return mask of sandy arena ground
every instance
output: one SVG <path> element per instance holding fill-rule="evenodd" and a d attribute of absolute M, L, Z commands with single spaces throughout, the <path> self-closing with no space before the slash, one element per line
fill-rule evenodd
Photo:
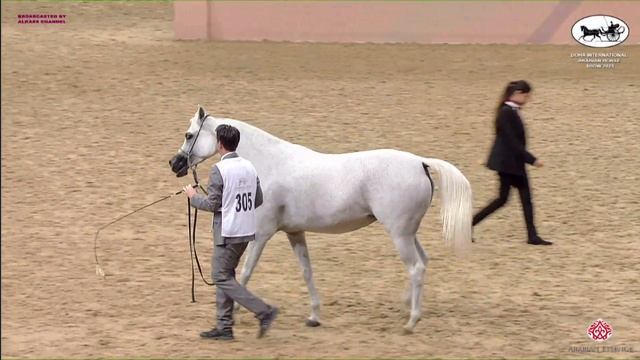
<path fill-rule="evenodd" d="M 629 56 L 613 70 L 589 70 L 576 63 L 569 54 L 587 49 L 574 46 L 450 46 L 190 42 L 173 40 L 171 3 L 2 3 L 2 357 L 538 357 L 640 357 L 640 191 L 640 124 L 640 46 L 618 47 Z M 473 186 L 476 211 L 496 196 L 497 176 L 482 165 L 492 141 L 493 108 L 506 81 L 520 78 L 530 79 L 535 88 L 534 100 L 525 111 L 532 151 L 547 163 L 544 169 L 530 171 L 538 226 L 542 236 L 557 242 L 551 247 L 527 247 L 519 200 L 514 193 L 508 206 L 477 228 L 473 256 L 463 261 L 442 245 L 437 202 L 424 219 L 418 236 L 432 258 L 427 269 L 423 318 L 413 336 L 401 335 L 408 314 L 400 302 L 407 275 L 391 242 L 379 224 L 344 235 L 308 234 L 308 240 L 317 283 L 323 303 L 321 328 L 304 327 L 310 301 L 300 270 L 284 234 L 277 234 L 268 245 L 249 286 L 252 290 L 283 310 L 269 337 L 255 341 L 256 321 L 246 310 L 238 313 L 235 343 L 203 342 L 197 334 L 213 325 L 213 289 L 198 283 L 196 304 L 190 304 L 190 267 L 186 225 L 186 200 L 178 196 L 108 228 L 101 235 L 100 255 L 109 276 L 103 281 L 94 274 L 93 234 L 100 225 L 184 186 L 191 178 L 176 179 L 166 163 L 180 145 L 189 120 L 199 103 L 218 116 L 245 120 L 277 136 L 321 151 L 334 153 L 379 148 L 395 148 L 450 161 L 462 170 Z M 574 353 L 571 346 L 596 346 L 586 335 L 586 326 L 599 317 L 613 325 L 614 335 L 605 345 L 632 347 L 636 352 Z M 66 25 L 18 25 L 17 13 L 67 13 Z M 210 247 L 209 214 L 200 220 L 199 247 L 208 275 Z M 200 166 L 204 174 L 215 159 Z"/>

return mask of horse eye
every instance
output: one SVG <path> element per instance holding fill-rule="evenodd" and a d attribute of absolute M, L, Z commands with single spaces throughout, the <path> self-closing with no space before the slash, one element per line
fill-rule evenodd
<path fill-rule="evenodd" d="M 189 133 L 186 133 L 185 136 L 186 140 L 191 140 L 189 139 L 193 138 L 193 134 Z"/>

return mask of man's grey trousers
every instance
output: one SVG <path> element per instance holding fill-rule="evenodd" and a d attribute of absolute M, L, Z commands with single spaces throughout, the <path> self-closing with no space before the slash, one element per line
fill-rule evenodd
<path fill-rule="evenodd" d="M 246 249 L 248 242 L 239 243 L 214 246 L 214 252 L 212 258 L 212 277 L 216 285 L 217 319 L 217 328 L 220 330 L 232 328 L 234 324 L 233 315 L 234 302 L 238 303 L 252 312 L 260 319 L 270 311 L 270 307 L 260 299 L 254 295 L 238 282 L 235 277 L 238 264 L 242 255 Z"/>

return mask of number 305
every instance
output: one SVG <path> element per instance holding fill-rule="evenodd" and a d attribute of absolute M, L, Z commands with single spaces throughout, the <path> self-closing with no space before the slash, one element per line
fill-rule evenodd
<path fill-rule="evenodd" d="M 235 198 L 236 198 L 236 206 L 235 208 L 236 212 L 252 210 L 252 198 L 251 200 L 252 193 L 250 192 L 248 193 L 237 194 Z"/>

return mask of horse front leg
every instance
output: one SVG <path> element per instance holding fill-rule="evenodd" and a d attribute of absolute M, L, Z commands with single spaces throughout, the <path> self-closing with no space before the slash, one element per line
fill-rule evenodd
<path fill-rule="evenodd" d="M 303 276 L 307 286 L 311 299 L 311 314 L 305 324 L 310 327 L 316 327 L 320 325 L 319 318 L 320 302 L 318 294 L 314 284 L 310 259 L 304 232 L 299 232 L 295 233 L 287 233 L 287 235 L 293 250 L 298 259 L 300 265 L 303 272 Z"/>
<path fill-rule="evenodd" d="M 239 283 L 243 286 L 246 286 L 250 279 L 260 258 L 266 244 L 269 239 L 274 235 L 276 231 L 259 231 L 256 235 L 255 240 L 250 242 L 247 248 L 247 255 L 245 259 L 239 279 Z M 235 310 L 239 310 L 240 306 L 239 304 L 235 304 Z"/>
<path fill-rule="evenodd" d="M 246 286 L 260 258 L 266 244 L 267 240 L 265 239 L 259 239 L 256 235 L 256 239 L 254 241 L 250 242 L 247 248 L 247 255 L 245 259 L 239 281 L 242 286 Z"/>
<path fill-rule="evenodd" d="M 265 216 L 264 214 L 258 214 L 263 216 L 257 216 L 257 224 L 255 237 L 254 241 L 249 242 L 246 252 L 246 254 L 241 273 L 239 278 L 239 282 L 242 286 L 246 286 L 260 258 L 266 244 L 277 231 L 276 219 L 269 216 Z M 268 214 L 271 209 L 260 208 L 258 211 L 263 210 Z"/>

